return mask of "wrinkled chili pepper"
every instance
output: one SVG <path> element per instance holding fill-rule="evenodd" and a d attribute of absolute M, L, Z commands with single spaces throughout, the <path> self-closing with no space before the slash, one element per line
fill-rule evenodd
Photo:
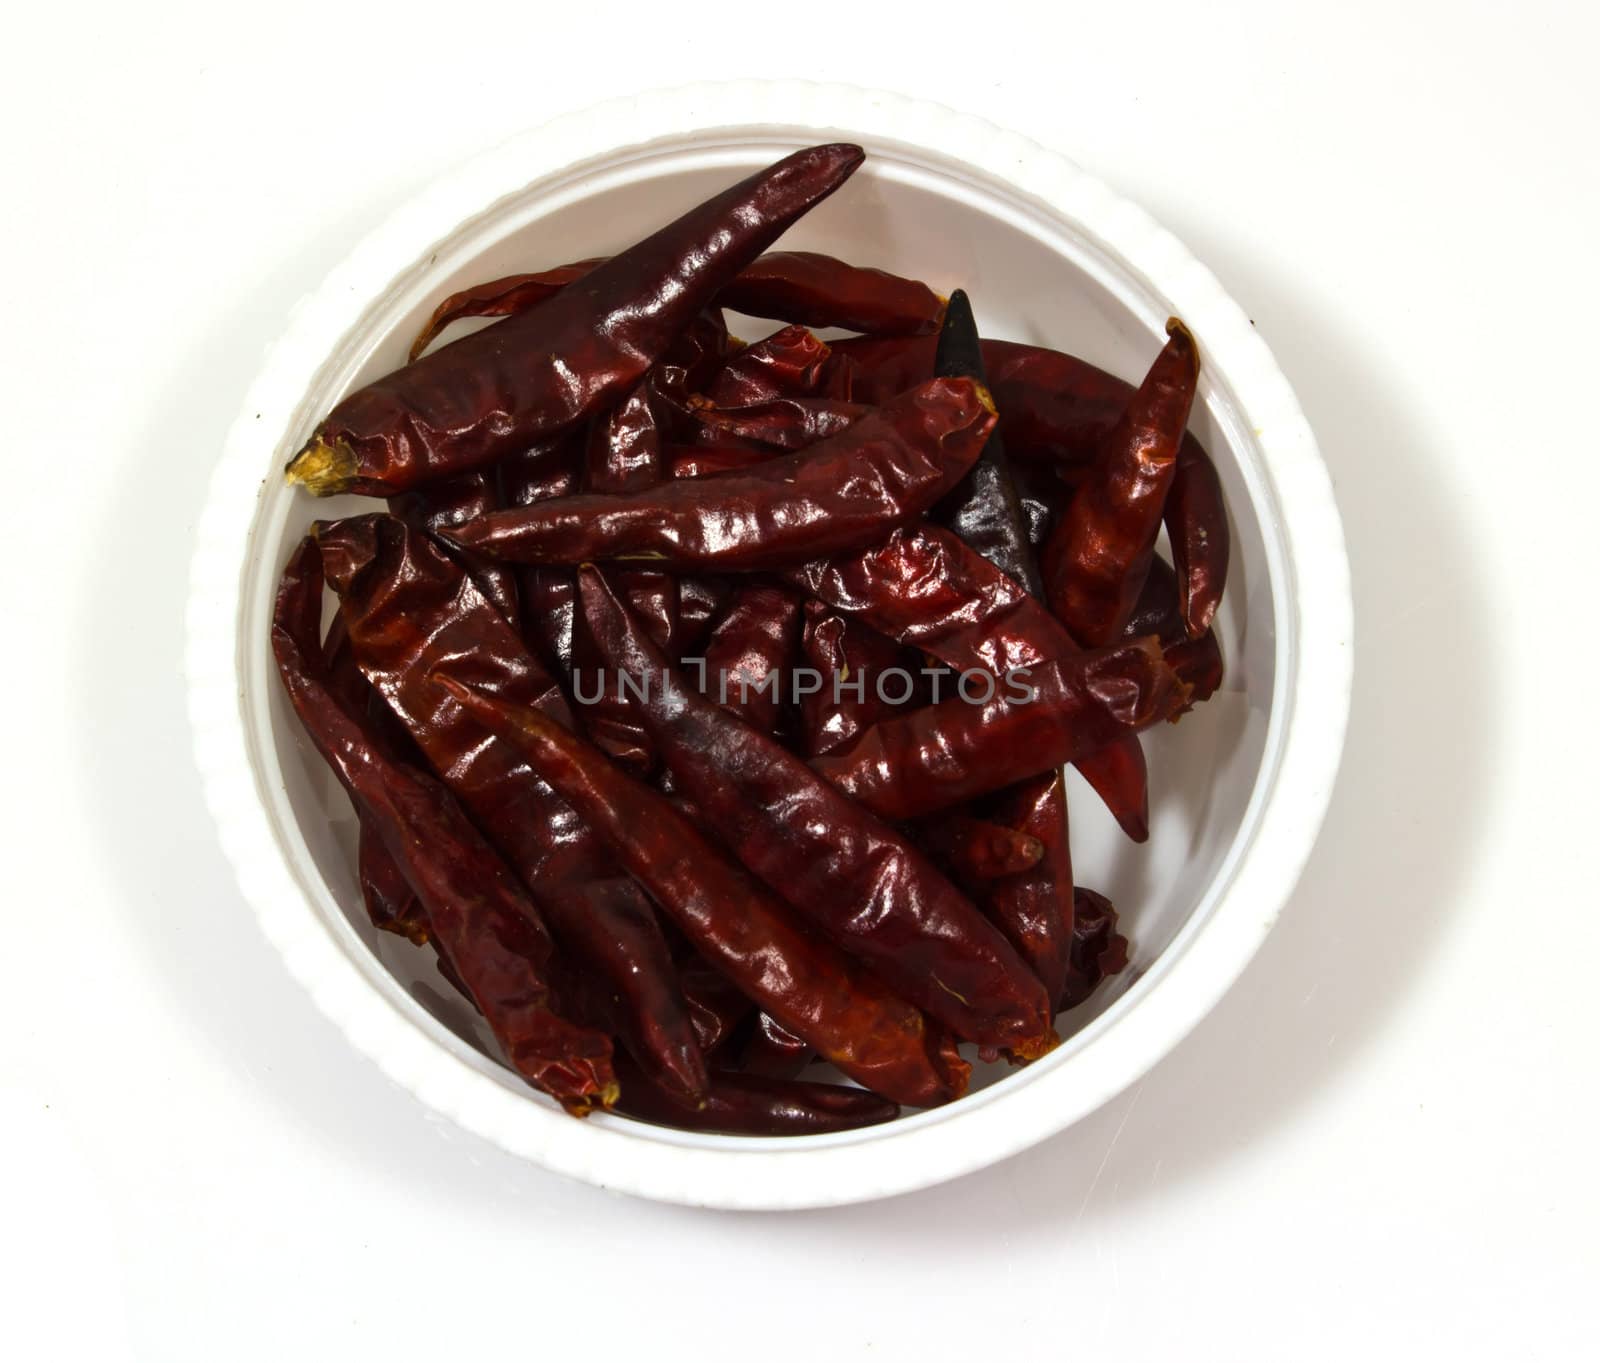
<path fill-rule="evenodd" d="M 441 480 L 388 499 L 389 512 L 418 530 L 436 534 L 445 527 L 481 516 L 500 507 L 499 481 L 493 471 L 474 471 Z M 467 555 L 462 562 L 482 592 L 508 621 L 516 622 L 520 619 L 516 569 L 480 555 Z"/>
<path fill-rule="evenodd" d="M 902 707 L 884 696 L 879 684 L 885 673 L 902 667 L 906 657 L 900 645 L 867 625 L 813 598 L 805 603 L 801 650 L 806 664 L 822 677 L 822 685 L 798 697 L 806 753 L 812 757 L 849 746 L 860 734 Z"/>
<path fill-rule="evenodd" d="M 957 670 L 983 668 L 1002 678 L 1006 673 L 1078 652 L 1077 644 L 1051 613 L 1016 582 L 948 532 L 926 524 L 896 532 L 876 547 L 858 555 L 815 561 L 784 576 L 812 596 L 854 615 L 892 639 L 925 652 Z M 1143 756 L 1136 737 L 1127 735 L 1101 751 L 1084 753 L 1075 763 L 1132 839 L 1143 842 L 1148 836 L 1148 789 Z"/>
<path fill-rule="evenodd" d="M 569 570 L 534 565 L 522 565 L 517 568 L 521 636 L 550 673 L 560 678 L 571 675 L 576 591 L 575 582 Z M 526 506 L 554 497 L 570 495 L 578 490 L 583 444 L 579 435 L 565 433 L 504 459 L 497 467 L 501 504 L 506 507 Z"/>
<path fill-rule="evenodd" d="M 590 828 L 600 835 L 706 960 L 739 985 L 742 991 L 853 1079 L 893 1100 L 927 1107 L 959 1095 L 965 1084 L 965 1068 L 916 1010 L 850 962 L 846 955 L 800 928 L 783 905 L 734 863 L 662 794 L 626 776 L 599 753 L 539 710 L 492 697 L 438 673 L 439 683 L 478 721 L 514 744 Z"/>
<path fill-rule="evenodd" d="M 679 625 L 675 640 L 680 658 L 700 655 L 713 627 L 732 598 L 735 588 L 730 580 L 711 576 L 681 576 L 676 579 L 678 588 L 678 615 Z"/>
<path fill-rule="evenodd" d="M 1060 1005 L 1062 1009 L 1069 1009 L 1084 1002 L 1102 980 L 1121 972 L 1128 963 L 1128 940 L 1117 931 L 1118 914 L 1110 900 L 1097 892 L 1080 887 L 1075 890 L 1074 933 L 1070 969 Z"/>
<path fill-rule="evenodd" d="M 740 1051 L 737 1068 L 742 1073 L 780 1080 L 792 1079 L 807 1067 L 815 1053 L 809 1044 L 789 1031 L 763 1011 L 756 1015 L 755 1025 Z"/>
<path fill-rule="evenodd" d="M 315 540 L 308 536 L 292 556 L 280 584 L 271 637 L 279 672 L 294 707 L 312 741 L 382 837 L 382 843 L 424 905 L 432 937 L 484 1016 L 514 1069 L 577 1115 L 615 1100 L 616 1086 L 607 1037 L 568 1021 L 558 1013 L 547 973 L 552 948 L 539 914 L 508 869 L 440 784 L 416 769 L 389 758 L 356 716 L 343 708 L 327 684 L 319 642 L 323 583 L 322 560 Z"/>
<path fill-rule="evenodd" d="M 1224 671 L 1220 646 L 1213 630 L 1209 629 L 1197 639 L 1188 636 L 1179 598 L 1179 583 L 1174 570 L 1158 556 L 1152 563 L 1144 588 L 1123 631 L 1124 638 L 1153 633 L 1160 639 L 1167 662 L 1190 687 L 1190 706 L 1208 699 L 1220 686 Z"/>
<path fill-rule="evenodd" d="M 458 566 L 427 538 L 389 516 L 367 515 L 316 527 L 330 584 L 338 595 L 357 663 L 415 739 L 432 766 L 519 874 L 562 948 L 600 974 L 624 998 L 630 1030 L 626 1040 L 643 1066 L 691 1098 L 705 1091 L 706 1073 L 666 945 L 649 904 L 586 827 L 510 745 L 494 736 L 428 678 L 430 672 L 454 675 L 505 697 L 545 708 L 561 724 L 573 719 L 560 688 Z"/>
<path fill-rule="evenodd" d="M 666 453 L 668 476 L 674 479 L 706 477 L 724 473 L 742 471 L 777 457 L 779 453 L 774 447 L 759 445 L 754 442 L 729 440 L 712 445 L 676 445 L 669 447 Z"/>
<path fill-rule="evenodd" d="M 1109 430 L 1120 420 L 1132 396 L 1133 386 L 1074 356 L 1042 347 L 985 339 L 981 347 L 989 384 L 1000 413 L 1000 431 L 1014 460 L 1043 460 L 1075 478 L 1093 463 Z M 1163 514 L 1182 588 L 1182 609 L 1191 636 L 1198 637 L 1209 627 L 1223 593 L 1230 554 L 1230 531 L 1216 467 L 1196 437 L 1186 433 Z M 847 375 L 849 395 L 858 402 L 879 403 L 917 383 L 928 371 L 934 344 L 927 338 L 861 338 L 833 342 L 828 368 Z"/>
<path fill-rule="evenodd" d="M 1059 766 L 1173 716 L 1187 700 L 1187 688 L 1163 659 L 1157 640 L 1148 638 L 1033 665 L 1024 683 L 1035 691 L 1032 700 L 1013 699 L 1019 679 L 993 686 L 993 698 L 982 704 L 961 696 L 881 722 L 845 751 L 815 759 L 812 766 L 832 784 L 883 819 L 904 820 L 945 810 Z M 589 597 L 580 573 L 580 594 L 587 610 Z"/>
<path fill-rule="evenodd" d="M 1084 478 L 1042 556 L 1050 605 L 1081 645 L 1097 648 L 1114 640 L 1134 608 L 1147 576 L 1199 376 L 1199 355 L 1192 336 L 1176 318 L 1168 322 L 1169 340 L 1115 426 L 1106 436 L 1099 456 Z"/>
<path fill-rule="evenodd" d="M 1074 888 L 1068 824 L 1068 807 L 1062 773 L 1054 769 L 1004 792 L 992 817 L 1034 840 L 1042 852 L 1037 865 L 991 886 L 982 903 L 1040 978 L 1053 1001 L 1059 1000 L 1065 987 L 1074 937 Z"/>
<path fill-rule="evenodd" d="M 771 1079 L 755 1075 L 717 1073 L 702 1105 L 693 1109 L 673 1101 L 671 1095 L 621 1063 L 618 1068 L 624 1084 L 615 1111 L 633 1119 L 688 1130 L 752 1136 L 788 1136 L 817 1135 L 860 1128 L 893 1120 L 900 1112 L 896 1103 L 863 1089 L 824 1083 Z"/>
<path fill-rule="evenodd" d="M 289 466 L 289 477 L 319 495 L 349 491 L 384 496 L 430 480 L 484 466 L 576 423 L 635 384 L 712 298 L 799 216 L 833 192 L 859 166 L 864 154 L 858 146 L 834 144 L 799 151 L 709 200 L 534 307 L 445 346 L 341 400 Z"/>
<path fill-rule="evenodd" d="M 700 1047 L 708 1059 L 715 1059 L 732 1044 L 743 1025 L 757 1011 L 749 999 L 725 976 L 692 952 L 679 966 L 679 980 Z"/>
<path fill-rule="evenodd" d="M 674 670 L 597 570 L 590 565 L 579 571 L 580 599 L 592 632 L 614 670 L 629 673 L 645 685 L 636 706 L 681 787 L 736 857 L 844 949 L 876 970 L 892 987 L 963 1037 L 1040 1055 L 1055 1043 L 1043 990 L 1005 940 L 959 892 L 901 836 L 851 804 L 781 745 L 702 696 Z M 768 1008 L 780 1022 L 805 1035 L 777 1010 Z"/>
<path fill-rule="evenodd" d="M 943 312 L 943 300 L 923 283 L 875 269 L 856 266 L 816 252 L 772 252 L 758 259 L 718 296 L 717 303 L 740 313 L 814 327 L 829 327 L 880 335 L 902 335 L 936 332 Z"/>
<path fill-rule="evenodd" d="M 798 661 L 801 599 L 792 591 L 774 583 L 756 582 L 740 587 L 707 642 L 701 664 L 700 689 L 765 734 L 777 734 L 791 672 Z"/>
<path fill-rule="evenodd" d="M 982 453 L 965 476 L 936 507 L 933 517 L 1038 599 L 1044 599 L 1043 582 L 1028 537 L 1027 524 L 1001 436 L 992 432 Z M 985 378 L 976 322 L 966 292 L 957 289 L 951 296 L 937 340 L 934 372 L 940 377 L 967 377 L 984 384 Z"/>
<path fill-rule="evenodd" d="M 983 886 L 985 882 L 1016 875 L 1038 865 L 1044 853 L 1043 844 L 1025 829 L 960 813 L 936 817 L 921 824 L 917 830 L 920 841 L 963 887 Z"/>
<path fill-rule="evenodd" d="M 849 552 L 879 540 L 887 531 L 920 515 L 970 467 L 995 419 L 982 389 L 968 379 L 933 380 L 876 410 L 833 439 L 740 473 L 672 482 L 643 492 L 613 496 L 576 496 L 494 513 L 448 531 L 451 542 L 517 562 L 578 563 L 590 560 L 647 560 L 666 569 L 758 570 L 793 565 L 822 554 Z"/>
<path fill-rule="evenodd" d="M 470 318 L 499 318 L 528 310 L 592 271 L 605 258 L 593 258 L 538 272 L 512 275 L 467 288 L 449 296 L 438 305 L 413 341 L 407 357 L 414 362 L 451 323 Z"/>
<path fill-rule="evenodd" d="M 779 450 L 798 451 L 844 432 L 874 409 L 861 404 L 829 397 L 801 396 L 771 398 L 745 406 L 719 407 L 704 399 L 689 403 L 689 416 L 694 425 L 693 440 L 725 448 L 729 441 L 752 442 Z"/>
<path fill-rule="evenodd" d="M 717 372 L 704 394 L 715 407 L 742 407 L 774 399 L 806 396 L 816 394 L 831 350 L 805 326 L 788 326 L 730 357 Z"/>

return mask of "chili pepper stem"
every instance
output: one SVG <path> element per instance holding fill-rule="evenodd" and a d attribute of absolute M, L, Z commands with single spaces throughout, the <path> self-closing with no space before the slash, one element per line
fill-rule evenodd
<path fill-rule="evenodd" d="M 311 440 L 288 464 L 285 471 L 286 481 L 292 484 L 299 483 L 315 496 L 331 496 L 345 491 L 357 476 L 358 464 L 354 451 L 342 442 L 330 443 L 319 437 Z"/>

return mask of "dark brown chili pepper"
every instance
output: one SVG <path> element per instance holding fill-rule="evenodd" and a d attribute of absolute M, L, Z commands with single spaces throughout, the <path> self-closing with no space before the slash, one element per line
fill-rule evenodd
<path fill-rule="evenodd" d="M 576 588 L 574 579 L 569 570 L 534 565 L 516 567 L 521 610 L 520 629 L 523 639 L 549 672 L 560 679 L 571 676 Z M 568 432 L 504 459 L 496 468 L 499 479 L 501 504 L 506 507 L 526 506 L 555 497 L 570 495 L 579 490 L 581 462 L 584 448 L 581 435 Z"/>
<path fill-rule="evenodd" d="M 439 481 L 387 499 L 390 513 L 418 530 L 436 534 L 442 529 L 500 508 L 499 480 L 493 471 L 474 471 Z M 516 569 L 478 554 L 463 557 L 463 566 L 469 571 L 479 588 L 504 617 L 514 623 L 520 619 Z"/>
<path fill-rule="evenodd" d="M 509 744 L 495 737 L 428 678 L 430 672 L 447 673 L 511 699 L 545 708 L 560 723 L 573 723 L 563 692 L 459 567 L 428 539 L 388 516 L 368 515 L 316 527 L 330 584 L 338 595 L 357 663 L 417 741 L 427 760 L 521 877 L 563 949 L 600 975 L 625 1000 L 630 1043 L 642 1065 L 692 1098 L 705 1090 L 706 1072 L 677 983 L 673 964 L 650 905 L 597 839 Z"/>
<path fill-rule="evenodd" d="M 776 899 L 730 859 L 662 794 L 626 776 L 590 746 L 537 709 L 496 698 L 437 673 L 439 684 L 479 722 L 514 745 L 617 856 L 709 963 L 733 980 L 741 990 L 853 1079 L 893 1100 L 927 1107 L 959 1095 L 965 1084 L 965 1067 L 912 1006 L 895 996 L 835 948 L 803 930 Z"/>
<path fill-rule="evenodd" d="M 1149 638 L 1033 665 L 1024 684 L 1017 678 L 992 685 L 993 698 L 980 704 L 976 695 L 964 695 L 879 723 L 846 751 L 813 760 L 815 769 L 836 787 L 882 818 L 900 821 L 942 811 L 1052 769 L 1170 717 L 1186 702 L 1187 688 L 1165 662 L 1155 639 Z M 580 592 L 586 611 L 590 600 L 580 573 Z M 1031 701 L 1012 689 L 1021 686 L 1034 689 Z"/>
<path fill-rule="evenodd" d="M 1096 892 L 1080 887 L 1075 891 L 1074 934 L 1070 970 L 1060 1006 L 1064 1011 L 1082 1004 L 1102 980 L 1120 972 L 1127 966 L 1129 945 L 1126 937 L 1117 932 L 1118 914 L 1110 901 Z"/>
<path fill-rule="evenodd" d="M 792 1079 L 802 1072 L 811 1061 L 814 1053 L 809 1044 L 789 1031 L 763 1011 L 756 1015 L 755 1025 L 740 1051 L 737 1068 L 741 1073 L 781 1080 Z"/>
<path fill-rule="evenodd" d="M 980 456 L 965 476 L 934 509 L 933 518 L 948 527 L 967 544 L 1037 598 L 1044 599 L 1043 582 L 1028 537 L 1027 524 L 1001 436 L 993 432 Z M 958 289 L 951 295 L 937 340 L 934 372 L 941 377 L 967 377 L 984 384 L 985 380 L 977 327 L 966 292 Z"/>
<path fill-rule="evenodd" d="M 706 396 L 716 408 L 741 407 L 774 399 L 816 395 L 830 351 L 828 346 L 804 326 L 789 326 L 741 350 L 726 361 L 706 389 Z"/>
<path fill-rule="evenodd" d="M 989 384 L 1000 413 L 1000 431 L 1014 460 L 1044 461 L 1074 479 L 1093 463 L 1109 430 L 1120 420 L 1134 392 L 1133 386 L 1074 356 L 1038 346 L 985 339 L 981 347 Z M 1182 609 L 1192 638 L 1209 628 L 1223 592 L 1230 553 L 1230 531 L 1216 468 L 1197 439 L 1185 434 L 1164 516 L 1182 589 Z M 848 395 L 858 402 L 879 403 L 915 384 L 928 372 L 934 345 L 928 338 L 861 338 L 833 342 L 828 369 L 846 375 Z"/>
<path fill-rule="evenodd" d="M 707 399 L 691 400 L 688 413 L 696 428 L 691 436 L 696 442 L 725 447 L 730 441 L 753 442 L 776 450 L 799 451 L 844 432 L 873 410 L 865 405 L 828 397 L 800 396 L 771 398 L 745 406 L 718 407 Z"/>
<path fill-rule="evenodd" d="M 917 830 L 919 841 L 950 873 L 957 883 L 969 888 L 1026 871 L 1038 865 L 1044 853 L 1044 847 L 1040 840 L 1021 827 L 975 818 L 965 814 L 946 814 L 921 823 Z"/>
<path fill-rule="evenodd" d="M 686 959 L 679 962 L 679 980 L 700 1047 L 708 1059 L 715 1059 L 734 1042 L 736 1035 L 758 1010 L 729 979 L 690 951 Z"/>
<path fill-rule="evenodd" d="M 805 604 L 801 649 L 806 665 L 822 677 L 821 685 L 798 697 L 806 752 L 810 757 L 836 751 L 849 746 L 862 733 L 903 706 L 885 697 L 879 686 L 884 674 L 899 669 L 907 672 L 907 655 L 900 645 L 869 626 L 813 598 Z"/>
<path fill-rule="evenodd" d="M 635 1120 L 688 1130 L 752 1136 L 804 1136 L 850 1130 L 890 1121 L 900 1114 L 896 1103 L 860 1088 L 822 1083 L 772 1079 L 754 1075 L 723 1073 L 716 1074 L 703 1104 L 696 1108 L 687 1108 L 622 1062 L 618 1068 L 624 1087 L 614 1110 Z"/>
<path fill-rule="evenodd" d="M 678 588 L 678 610 L 679 624 L 675 641 L 680 659 L 700 655 L 715 623 L 733 597 L 734 585 L 729 579 L 706 576 L 681 576 L 676 579 Z"/>
<path fill-rule="evenodd" d="M 499 318 L 528 310 L 592 271 L 605 258 L 594 258 L 539 272 L 512 275 L 465 289 L 449 296 L 438 305 L 413 341 L 408 356 L 408 361 L 415 361 L 450 324 L 470 318 Z"/>
<path fill-rule="evenodd" d="M 995 420 L 983 389 L 968 379 L 934 379 L 868 415 L 846 431 L 811 448 L 734 474 L 673 482 L 644 492 L 612 496 L 577 496 L 494 513 L 448 532 L 458 545 L 519 562 L 578 563 L 590 560 L 644 560 L 667 570 L 759 570 L 796 565 L 818 555 L 849 552 L 877 541 L 890 529 L 916 518 L 961 476 L 975 458 Z"/>
<path fill-rule="evenodd" d="M 739 587 L 707 643 L 699 666 L 687 665 L 697 676 L 701 691 L 764 733 L 777 734 L 791 675 L 797 663 L 800 643 L 800 598 L 788 588 L 767 582 L 755 582 Z"/>
<path fill-rule="evenodd" d="M 906 840 L 844 799 L 784 747 L 701 695 L 674 670 L 597 570 L 588 565 L 579 571 L 580 599 L 591 630 L 614 671 L 629 673 L 644 687 L 636 706 L 677 782 L 725 844 L 748 868 L 846 950 L 876 970 L 891 986 L 963 1037 L 1039 1055 L 1055 1044 L 1043 989 L 992 925 Z M 777 1019 L 802 1036 L 805 1031 L 769 1007 Z"/>
<path fill-rule="evenodd" d="M 357 717 L 343 708 L 326 682 L 319 640 L 323 585 L 322 562 L 316 542 L 308 536 L 292 556 L 280 584 L 271 637 L 279 672 L 294 707 L 313 742 L 381 836 L 385 848 L 424 905 L 433 939 L 484 1015 L 514 1070 L 578 1115 L 616 1100 L 616 1086 L 607 1037 L 567 1021 L 557 1012 L 547 973 L 552 948 L 539 915 L 514 877 L 441 785 L 414 768 L 389 758 Z"/>
<path fill-rule="evenodd" d="M 812 252 L 776 252 L 760 257 L 717 297 L 718 304 L 740 313 L 794 323 L 884 335 L 922 334 L 937 331 L 943 312 L 943 300 L 923 283 Z"/>
<path fill-rule="evenodd" d="M 1119 420 L 1106 437 L 1099 457 L 1085 476 L 1042 556 L 1050 605 L 1081 645 L 1094 648 L 1114 641 L 1135 606 L 1147 576 L 1199 376 L 1199 355 L 1191 333 L 1175 318 L 1168 322 L 1169 340 Z"/>
<path fill-rule="evenodd" d="M 1042 853 L 1037 865 L 992 886 L 982 903 L 1043 982 L 1052 1000 L 1059 1001 L 1066 983 L 1074 931 L 1074 888 L 1068 829 L 1068 808 L 1061 771 L 1055 769 L 1026 781 L 1004 793 L 993 816 L 1036 842 Z"/>
<path fill-rule="evenodd" d="M 839 187 L 864 158 L 860 147 L 836 143 L 797 152 L 707 201 L 534 307 L 444 347 L 355 392 L 339 403 L 289 465 L 288 476 L 319 495 L 350 491 L 381 496 L 488 464 L 566 428 L 618 398 L 638 381 L 714 296 L 796 219 Z"/>
<path fill-rule="evenodd" d="M 956 670 L 986 669 L 997 677 L 1079 651 L 1070 635 L 1045 607 L 1008 576 L 947 531 L 925 524 L 896 532 L 877 547 L 855 556 L 814 562 L 784 576 L 810 595 L 856 616 L 889 637 L 927 653 Z M 1144 760 L 1136 738 L 1128 734 L 1103 751 L 1084 753 L 1075 763 L 1134 841 L 1148 838 L 1148 799 Z"/>

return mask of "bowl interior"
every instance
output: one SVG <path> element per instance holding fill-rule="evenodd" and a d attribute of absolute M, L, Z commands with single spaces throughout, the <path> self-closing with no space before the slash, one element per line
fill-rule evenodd
<path fill-rule="evenodd" d="M 440 297 L 471 282 L 617 250 L 724 185 L 815 137 L 776 128 L 707 133 L 626 149 L 531 184 L 483 210 L 422 256 L 365 315 L 317 374 L 263 479 L 243 593 L 243 702 L 252 753 L 284 856 L 341 946 L 403 1014 L 473 1064 L 553 1109 L 499 1066 L 486 1032 L 436 971 L 432 954 L 371 928 L 363 912 L 355 870 L 356 827 L 347 799 L 307 744 L 278 686 L 267 645 L 273 587 L 289 552 L 311 521 L 372 507 L 360 499 L 315 500 L 286 488 L 276 470 L 342 393 L 402 363 L 410 338 Z M 1233 861 L 1265 763 L 1278 669 L 1275 594 L 1259 451 L 1221 376 L 1207 373 L 1191 424 L 1219 466 L 1229 503 L 1234 546 L 1228 589 L 1217 627 L 1228 668 L 1224 689 L 1205 706 L 1146 737 L 1152 788 L 1152 836 L 1142 848 L 1127 841 L 1075 772 L 1071 774 L 1072 843 L 1077 881 L 1111 895 L 1132 943 L 1132 966 L 1058 1023 L 1068 1042 L 1040 1066 L 1056 1064 L 1137 1003 L 1140 978 L 1203 920 Z M 967 288 L 986 334 L 1064 348 L 1135 381 L 1160 348 L 1168 306 L 1139 276 L 1054 212 L 972 167 L 905 146 L 868 142 L 869 159 L 843 190 L 785 236 L 783 246 L 819 250 L 925 279 L 942 292 Z M 729 1143 L 605 1118 L 641 1136 L 678 1143 Z M 1031 1071 L 979 1066 L 974 1085 L 1026 1083 Z M 774 325 L 734 317 L 733 330 L 749 341 Z"/>

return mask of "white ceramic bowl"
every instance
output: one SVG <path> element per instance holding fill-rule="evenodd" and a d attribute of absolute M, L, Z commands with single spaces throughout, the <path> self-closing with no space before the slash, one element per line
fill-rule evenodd
<path fill-rule="evenodd" d="M 1293 393 L 1243 313 L 1171 235 L 1060 157 L 1021 137 L 933 105 L 837 86 L 740 83 L 679 89 L 606 104 L 516 138 L 431 189 L 377 230 L 292 317 L 233 426 L 198 533 L 189 606 L 188 676 L 197 758 L 223 844 L 268 935 L 320 1007 L 396 1081 L 465 1128 L 558 1172 L 643 1196 L 724 1208 L 806 1207 L 869 1199 L 935 1183 L 1005 1157 L 1076 1121 L 1139 1077 L 1210 1009 L 1253 954 L 1295 883 L 1325 812 L 1342 742 L 1349 699 L 1351 606 L 1343 540 L 1329 480 Z M 1178 725 L 1150 736 L 1154 830 L 1146 848 L 1127 843 L 1081 786 L 1073 803 L 1077 878 L 1112 895 L 1134 944 L 1133 967 L 1064 1020 L 1071 1035 L 1043 1062 L 996 1076 L 960 1103 L 855 1133 L 782 1141 L 674 1133 L 609 1116 L 574 1122 L 508 1072 L 423 954 L 371 930 L 360 910 L 349 805 L 301 738 L 280 692 L 268 651 L 269 602 L 280 566 L 309 521 L 359 503 L 317 502 L 285 487 L 277 473 L 320 416 L 348 389 L 399 364 L 415 327 L 441 295 L 470 281 L 615 250 L 714 190 L 801 144 L 844 138 L 865 144 L 870 158 L 848 185 L 783 239 L 784 246 L 818 249 L 970 291 L 987 334 L 1052 343 L 1135 380 L 1160 347 L 1165 318 L 1181 314 L 1201 341 L 1205 370 L 1193 426 L 1217 459 L 1232 512 L 1234 560 L 1219 629 L 1230 670 L 1225 690 Z"/>

